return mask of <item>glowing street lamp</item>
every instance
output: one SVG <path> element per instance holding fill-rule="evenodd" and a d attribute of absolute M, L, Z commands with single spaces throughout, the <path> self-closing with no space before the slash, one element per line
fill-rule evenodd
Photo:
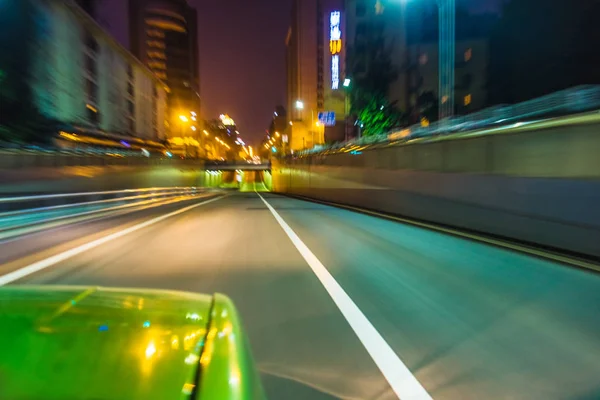
<path fill-rule="evenodd" d="M 197 129 L 195 126 L 191 126 L 191 130 L 195 132 Z"/>
<path fill-rule="evenodd" d="M 275 132 L 275 136 L 278 137 L 280 137 L 280 133 L 279 132 Z"/>
<path fill-rule="evenodd" d="M 188 122 L 188 118 L 185 116 L 184 115 L 180 115 L 179 117 L 182 122 Z"/>
<path fill-rule="evenodd" d="M 303 101 L 299 100 L 297 100 L 295 104 L 296 109 L 302 110 L 303 108 L 304 110 L 304 105 Z"/>

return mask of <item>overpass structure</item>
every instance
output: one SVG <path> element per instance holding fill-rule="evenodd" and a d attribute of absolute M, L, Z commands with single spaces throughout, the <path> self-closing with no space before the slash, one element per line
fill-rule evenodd
<path fill-rule="evenodd" d="M 215 163 L 207 162 L 203 165 L 205 170 L 214 171 L 233 171 L 237 170 L 248 171 L 267 171 L 271 170 L 271 164 L 266 163 L 260 164 L 249 163 L 241 162 L 229 162 Z"/>

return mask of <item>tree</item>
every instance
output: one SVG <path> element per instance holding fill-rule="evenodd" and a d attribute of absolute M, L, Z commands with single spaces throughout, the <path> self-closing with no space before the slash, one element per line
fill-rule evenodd
<path fill-rule="evenodd" d="M 373 25 L 365 27 L 365 31 L 357 34 L 354 46 L 348 49 L 348 69 L 352 78 L 352 83 L 350 88 L 351 114 L 355 115 L 362 125 L 362 131 L 364 135 L 371 135 L 384 133 L 398 124 L 401 119 L 401 112 L 396 109 L 395 104 L 391 104 L 388 99 L 389 86 L 398 78 L 398 68 L 392 64 L 390 56 L 391 50 L 385 43 L 382 26 L 376 20 Z"/>
<path fill-rule="evenodd" d="M 361 131 L 364 136 L 378 135 L 383 134 L 389 131 L 400 123 L 400 113 L 396 110 L 395 105 L 388 102 L 387 98 L 386 98 L 381 95 L 369 98 L 363 108 L 357 112 L 358 119 L 361 125 Z"/>
<path fill-rule="evenodd" d="M 600 13 L 600 0 L 578 0 L 571 2 L 560 0 L 513 0 L 504 4 L 501 18 L 493 30 L 490 44 L 489 99 L 492 104 L 520 102 L 578 85 L 600 83 L 600 26 L 597 22 L 597 17 Z"/>

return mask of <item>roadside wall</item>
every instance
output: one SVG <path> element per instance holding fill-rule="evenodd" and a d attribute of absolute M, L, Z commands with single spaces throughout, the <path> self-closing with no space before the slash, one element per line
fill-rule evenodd
<path fill-rule="evenodd" d="M 305 157 L 273 162 L 273 191 L 350 205 L 514 239 L 600 258 L 600 123 L 587 123 L 572 126 L 548 126 L 540 130 L 523 129 L 487 135 L 457 135 L 434 141 L 393 145 L 375 149 Z"/>

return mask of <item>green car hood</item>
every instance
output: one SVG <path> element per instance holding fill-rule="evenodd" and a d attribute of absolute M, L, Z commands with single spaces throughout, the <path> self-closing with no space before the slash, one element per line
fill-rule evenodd
<path fill-rule="evenodd" d="M 128 399 L 239 399 L 262 398 L 262 391 L 235 308 L 224 295 L 211 296 L 170 291 L 69 287 L 38 287 L 12 286 L 0 288 L 0 399 L 21 400 L 48 399 L 72 400 L 87 399 L 101 400 Z"/>

